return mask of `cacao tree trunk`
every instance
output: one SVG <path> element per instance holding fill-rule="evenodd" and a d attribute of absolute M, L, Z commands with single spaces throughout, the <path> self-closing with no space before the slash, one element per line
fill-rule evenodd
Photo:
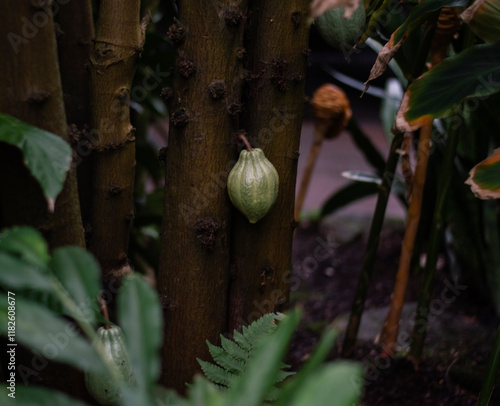
<path fill-rule="evenodd" d="M 68 135 L 62 94 L 53 17 L 49 2 L 36 2 L 25 0 L 13 2 L 2 0 L 0 6 L 2 13 L 0 28 L 0 54 L 4 62 L 0 66 L 0 87 L 2 91 L 0 98 L 0 111 L 60 136 L 67 141 Z M 56 199 L 54 213 L 50 214 L 40 187 L 24 166 L 21 154 L 17 149 L 2 145 L 0 149 L 0 202 L 4 226 L 29 225 L 37 228 L 44 233 L 51 249 L 65 245 L 75 245 L 84 246 L 84 238 L 79 205 L 75 171 L 71 170 L 68 174 L 62 191 Z"/>
<path fill-rule="evenodd" d="M 77 168 L 78 186 L 82 218 L 84 226 L 88 221 L 88 214 L 90 203 L 92 158 L 90 120 L 90 83 L 89 60 L 94 30 L 91 0 L 71 0 L 55 9 L 54 19 L 59 26 L 58 45 L 59 63 L 67 121 L 70 131 L 70 139 L 75 155 L 75 164 Z"/>
<path fill-rule="evenodd" d="M 133 200 L 135 169 L 135 129 L 131 126 L 129 106 L 131 87 L 137 61 L 142 49 L 145 33 L 145 25 L 140 25 L 140 0 L 129 1 L 107 0 L 101 2 L 96 30 L 96 35 L 90 61 L 92 103 L 91 108 L 91 126 L 94 140 L 93 151 L 94 155 L 92 193 L 89 220 L 88 247 L 100 262 L 104 281 L 118 277 L 129 270 L 127 251 L 128 247 L 130 226 L 133 219 Z"/>
<path fill-rule="evenodd" d="M 228 172 L 234 164 L 234 134 L 236 130 L 242 79 L 241 50 L 246 2 L 239 2 L 237 7 L 229 0 L 213 2 L 184 1 L 180 4 L 178 22 L 170 27 L 169 36 L 178 47 L 173 94 L 170 103 L 170 128 L 166 161 L 166 175 L 164 217 L 161 240 L 162 249 L 158 279 L 159 294 L 164 308 L 165 330 L 162 383 L 183 393 L 186 389 L 185 385 L 199 369 L 196 358 L 210 359 L 205 339 L 215 344 L 227 325 L 227 294 L 229 279 L 230 206 L 226 186 Z"/>
<path fill-rule="evenodd" d="M 68 134 L 57 54 L 55 27 L 50 2 L 40 2 L 46 6 L 35 6 L 37 2 L 26 0 L 12 1 L 2 0 L 0 6 L 2 13 L 0 25 L 0 52 L 3 62 L 0 66 L 0 111 L 60 136 L 68 142 Z M 51 249 L 65 245 L 73 245 L 84 246 L 84 237 L 74 167 L 68 174 L 62 191 L 56 199 L 54 213 L 48 213 L 47 206 L 40 187 L 25 167 L 21 153 L 16 148 L 1 144 L 0 149 L 0 203 L 3 216 L 2 222 L 4 226 L 27 225 L 38 228 L 46 237 Z M 50 362 L 40 367 L 40 360 L 47 361 L 35 355 L 23 347 L 18 347 L 18 365 L 17 372 L 21 382 L 31 382 L 35 380 L 40 384 L 66 392 L 83 399 L 90 400 L 84 388 L 82 373 L 66 365 Z"/>
<path fill-rule="evenodd" d="M 248 72 L 243 126 L 253 147 L 262 148 L 266 156 L 277 169 L 279 176 L 279 192 L 275 205 L 265 217 L 255 224 L 250 224 L 246 218 L 238 212 L 234 214 L 232 230 L 231 259 L 232 278 L 229 296 L 229 331 L 250 323 L 266 313 L 283 310 L 289 303 L 292 238 L 296 222 L 294 218 L 295 187 L 299 144 L 304 104 L 304 80 L 307 63 L 307 48 L 309 27 L 307 23 L 309 2 L 305 0 L 277 1 L 254 0 L 249 2 L 249 29 L 247 37 Z"/>

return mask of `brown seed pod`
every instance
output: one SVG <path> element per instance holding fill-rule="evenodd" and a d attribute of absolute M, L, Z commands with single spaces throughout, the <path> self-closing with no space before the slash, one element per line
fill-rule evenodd
<path fill-rule="evenodd" d="M 324 84 L 316 90 L 311 101 L 315 127 L 317 131 L 324 134 L 324 138 L 331 139 L 338 137 L 349 121 L 352 115 L 349 100 L 343 90 L 338 87 L 331 84 Z"/>

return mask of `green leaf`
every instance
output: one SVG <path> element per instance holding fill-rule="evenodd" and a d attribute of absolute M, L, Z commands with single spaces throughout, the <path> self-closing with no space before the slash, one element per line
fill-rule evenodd
<path fill-rule="evenodd" d="M 224 405 L 224 394 L 219 391 L 217 387 L 201 376 L 195 376 L 193 384 L 190 387 L 188 392 L 189 406 L 220 406 Z M 238 403 L 233 403 L 232 406 L 239 406 L 243 404 L 240 402 Z"/>
<path fill-rule="evenodd" d="M 469 184 L 476 197 L 484 199 L 500 198 L 500 148 L 496 148 L 491 156 L 490 156 L 472 168 L 470 175 L 465 184 Z"/>
<path fill-rule="evenodd" d="M 486 98 L 490 95 L 500 90 L 500 41 L 493 43 L 477 45 L 446 59 L 431 70 L 413 82 L 408 88 L 409 100 L 408 108 L 405 113 L 405 118 L 409 123 L 425 116 L 443 117 L 452 113 L 453 109 L 466 97 Z M 474 101 L 471 101 L 471 109 Z"/>
<path fill-rule="evenodd" d="M 54 250 L 50 268 L 77 305 L 81 312 L 82 317 L 86 319 L 89 323 L 95 323 L 98 310 L 97 303 L 98 295 L 100 288 L 100 269 L 95 259 L 88 253 L 78 247 L 65 247 Z"/>
<path fill-rule="evenodd" d="M 296 393 L 302 390 L 304 383 L 308 378 L 321 364 L 325 360 L 329 353 L 338 335 L 338 330 L 329 327 L 325 332 L 321 340 L 310 358 L 303 366 L 297 375 L 286 383 L 282 389 L 281 395 L 280 397 L 274 406 L 288 406 L 290 401 L 296 396 Z"/>
<path fill-rule="evenodd" d="M 0 113 L 0 142 L 4 142 L 14 146 L 20 149 L 24 156 L 24 163 L 34 177 L 40 185 L 49 204 L 49 208 L 53 208 L 54 202 L 57 196 L 62 189 L 67 172 L 70 168 L 72 152 L 70 147 L 61 137 L 30 125 L 13 117 Z"/>
<path fill-rule="evenodd" d="M 0 268 L 3 272 L 0 272 L 0 285 L 6 289 L 18 290 L 27 289 L 32 289 L 38 291 L 51 292 L 53 285 L 50 275 L 46 269 L 37 267 L 26 263 L 21 260 L 3 252 L 0 252 Z"/>
<path fill-rule="evenodd" d="M 363 370 L 361 366 L 350 362 L 339 361 L 325 366 L 309 375 L 294 398 L 288 404 L 288 406 L 331 406 L 332 404 L 336 406 L 351 406 L 359 403 L 362 392 L 363 374 Z"/>
<path fill-rule="evenodd" d="M 355 201 L 377 193 L 379 189 L 377 184 L 373 183 L 353 182 L 339 190 L 329 198 L 322 206 L 320 216 L 322 217 L 331 214 L 335 211 Z"/>
<path fill-rule="evenodd" d="M 401 84 L 398 80 L 393 78 L 389 78 L 386 83 L 385 87 L 386 97 L 381 101 L 380 116 L 384 132 L 387 135 L 391 134 L 391 130 L 395 120 L 396 114 L 398 110 L 404 93 Z"/>
<path fill-rule="evenodd" d="M 282 360 L 286 352 L 292 334 L 300 319 L 300 311 L 294 310 L 280 323 L 276 331 L 271 335 L 262 340 L 254 354 L 247 364 L 247 369 L 245 373 L 237 378 L 234 384 L 228 391 L 225 406 L 259 406 L 275 383 L 278 374 L 282 366 Z"/>
<path fill-rule="evenodd" d="M 140 275 L 130 275 L 124 279 L 122 287 L 118 295 L 118 319 L 125 336 L 125 341 L 139 389 L 148 391 L 157 380 L 160 370 L 159 349 L 161 345 L 162 331 L 162 315 L 159 301 L 156 293 Z"/>
<path fill-rule="evenodd" d="M 16 406 L 65 406 L 69 405 L 80 406 L 85 406 L 89 404 L 80 401 L 65 394 L 54 390 L 35 386 L 27 386 L 17 385 L 15 389 L 15 402 L 12 398 L 12 404 Z M 6 399 L 3 404 L 7 405 L 10 400 L 8 395 L 12 392 L 3 384 L 0 388 L 0 399 Z"/>
<path fill-rule="evenodd" d="M 24 262 L 28 264 L 43 268 L 46 266 L 50 259 L 48 252 L 48 247 L 46 242 L 38 231 L 29 227 L 15 227 L 4 231 L 0 235 L 0 252 L 6 252 L 19 258 Z"/>
<path fill-rule="evenodd" d="M 104 365 L 91 344 L 79 335 L 78 330 L 74 325 L 64 320 L 45 308 L 34 303 L 19 298 L 15 300 L 16 322 L 16 330 L 15 341 L 23 344 L 32 350 L 40 353 L 43 357 L 72 365 L 82 370 L 94 370 L 100 372 L 104 371 Z M 8 303 L 6 295 L 0 293 L 0 333 L 7 336 L 8 316 Z"/>

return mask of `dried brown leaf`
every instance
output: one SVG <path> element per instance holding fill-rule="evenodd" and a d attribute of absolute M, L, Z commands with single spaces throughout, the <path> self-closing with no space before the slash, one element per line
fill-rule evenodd
<path fill-rule="evenodd" d="M 311 17 L 316 18 L 323 14 L 327 11 L 331 9 L 341 7 L 345 7 L 344 18 L 347 19 L 351 17 L 354 12 L 361 4 L 361 0 L 312 0 L 310 8 Z"/>

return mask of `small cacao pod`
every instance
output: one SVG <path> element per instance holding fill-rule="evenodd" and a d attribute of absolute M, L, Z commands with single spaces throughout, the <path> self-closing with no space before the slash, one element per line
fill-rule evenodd
<path fill-rule="evenodd" d="M 134 382 L 133 371 L 126 351 L 122 332 L 119 327 L 113 326 L 107 329 L 101 326 L 97 331 L 95 341 L 100 341 L 104 348 L 109 361 L 115 364 L 125 383 L 130 384 Z M 122 395 L 119 387 L 112 379 L 108 373 L 85 372 L 84 377 L 87 390 L 100 405 L 117 405 L 119 399 Z"/>
<path fill-rule="evenodd" d="M 318 17 L 315 22 L 317 28 L 322 37 L 330 46 L 344 50 L 348 50 L 356 44 L 362 35 L 364 30 L 366 15 L 363 3 L 363 1 L 348 20 L 344 18 L 345 7 L 339 7 L 330 9 Z"/>
<path fill-rule="evenodd" d="M 262 150 L 258 148 L 255 148 L 250 151 L 242 150 L 237 162 L 229 174 L 227 183 L 229 196 L 234 206 L 246 216 L 251 223 L 255 223 L 266 215 L 275 202 L 278 194 L 279 182 L 279 177 L 277 171 L 271 163 L 265 156 Z"/>

